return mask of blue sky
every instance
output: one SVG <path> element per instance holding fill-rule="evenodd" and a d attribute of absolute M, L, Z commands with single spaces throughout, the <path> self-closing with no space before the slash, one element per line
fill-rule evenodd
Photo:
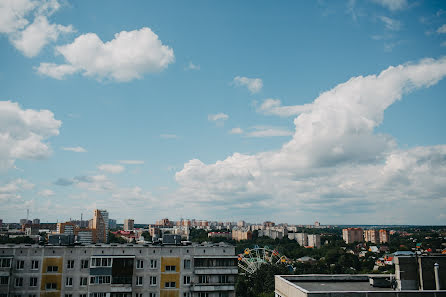
<path fill-rule="evenodd" d="M 24 217 L 28 207 L 32 216 L 51 221 L 90 216 L 94 208 L 106 208 L 117 221 L 130 217 L 141 223 L 148 223 L 165 216 L 217 220 L 275 221 L 293 223 L 310 223 L 316 220 L 329 224 L 444 224 L 446 220 L 446 119 L 444 115 L 446 87 L 446 6 L 443 1 L 385 0 L 355 1 L 285 1 L 278 3 L 267 1 L 134 1 L 130 4 L 120 1 L 0 0 L 0 179 L 0 217 L 9 222 Z"/>

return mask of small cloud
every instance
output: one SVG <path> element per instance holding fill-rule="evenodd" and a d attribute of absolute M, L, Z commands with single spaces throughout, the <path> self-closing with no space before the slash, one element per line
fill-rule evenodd
<path fill-rule="evenodd" d="M 47 197 L 55 195 L 55 192 L 49 189 L 44 189 L 46 190 L 43 190 L 39 192 L 38 191 L 38 195 L 42 196 Z"/>
<path fill-rule="evenodd" d="M 160 138 L 167 139 L 176 139 L 178 138 L 177 135 L 173 134 L 162 134 L 161 133 Z"/>
<path fill-rule="evenodd" d="M 382 16 L 378 18 L 384 23 L 386 28 L 393 31 L 399 31 L 401 28 L 401 22 L 397 20 L 384 16 Z"/>
<path fill-rule="evenodd" d="M 446 24 L 443 25 L 437 29 L 437 33 L 441 34 L 445 34 L 446 32 Z"/>
<path fill-rule="evenodd" d="M 140 165 L 144 164 L 144 161 L 142 160 L 120 160 L 119 163 L 129 165 Z"/>
<path fill-rule="evenodd" d="M 234 85 L 239 86 L 244 86 L 248 88 L 248 89 L 251 93 L 252 94 L 260 92 L 263 86 L 263 82 L 262 79 L 258 78 L 252 78 L 236 76 L 233 80 Z"/>
<path fill-rule="evenodd" d="M 229 133 L 232 134 L 243 134 L 243 130 L 240 128 L 239 127 L 231 129 Z"/>
<path fill-rule="evenodd" d="M 125 170 L 124 166 L 116 164 L 101 164 L 103 165 L 99 165 L 98 168 L 101 172 L 102 171 L 109 173 L 116 174 L 123 172 Z"/>
<path fill-rule="evenodd" d="M 254 127 L 254 131 L 252 131 L 246 134 L 249 137 L 254 137 L 258 138 L 267 137 L 272 137 L 289 136 L 293 135 L 293 132 L 282 128 L 267 127 L 261 126 L 256 126 L 258 127 Z"/>
<path fill-rule="evenodd" d="M 81 153 L 87 152 L 87 150 L 80 146 L 75 146 L 77 147 L 63 147 L 62 149 L 65 151 L 70 151 L 74 152 Z"/>
<path fill-rule="evenodd" d="M 59 186 L 69 186 L 73 184 L 74 182 L 73 180 L 64 178 L 60 178 L 58 179 L 54 182 L 52 183 Z"/>
<path fill-rule="evenodd" d="M 218 121 L 224 121 L 228 119 L 230 117 L 226 114 L 222 113 L 217 113 L 219 114 L 209 114 L 208 116 L 208 120 L 211 121 L 217 122 Z"/>
<path fill-rule="evenodd" d="M 371 0 L 374 2 L 392 11 L 402 10 L 408 7 L 408 3 L 407 0 Z"/>
<path fill-rule="evenodd" d="M 191 62 L 189 62 L 189 63 L 185 69 L 188 70 L 200 70 L 200 65 L 196 65 Z"/>

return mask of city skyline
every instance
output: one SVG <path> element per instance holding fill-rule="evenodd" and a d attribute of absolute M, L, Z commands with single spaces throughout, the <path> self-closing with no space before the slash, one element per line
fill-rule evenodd
<path fill-rule="evenodd" d="M 26 209 L 30 209 L 30 216 L 55 222 L 76 219 L 97 209 L 107 209 L 110 218 L 148 223 L 164 217 L 256 222 L 271 221 L 295 224 L 358 225 L 365 224 L 446 225 L 446 119 L 444 115 L 446 87 L 446 6 L 442 1 L 421 2 L 408 0 L 388 1 L 383 0 L 303 3 L 288 2 L 280 3 L 228 1 L 210 4 L 204 1 L 162 3 L 138 1 L 131 6 L 123 3 L 99 1 L 82 3 L 52 0 L 0 1 L 0 119 L 0 220 L 11 222 L 25 217 Z"/>

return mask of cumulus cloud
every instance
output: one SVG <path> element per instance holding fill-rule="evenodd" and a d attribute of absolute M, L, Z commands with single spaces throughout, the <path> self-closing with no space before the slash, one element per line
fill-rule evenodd
<path fill-rule="evenodd" d="M 31 190 L 34 186 L 34 184 L 33 184 L 28 181 L 24 179 L 17 179 L 3 185 L 0 185 L 0 202 L 10 202 L 13 200 L 17 200 L 21 199 L 21 195 L 20 193 L 27 190 Z"/>
<path fill-rule="evenodd" d="M 219 122 L 227 120 L 230 117 L 226 114 L 222 113 L 219 113 L 215 114 L 209 114 L 208 116 L 208 120 L 210 121 Z"/>
<path fill-rule="evenodd" d="M 103 164 L 98 166 L 98 169 L 101 171 L 109 173 L 116 174 L 123 172 L 125 170 L 124 166 L 117 164 Z"/>
<path fill-rule="evenodd" d="M 312 104 L 299 105 L 293 106 L 282 106 L 280 99 L 275 99 L 269 98 L 264 101 L 257 110 L 259 112 L 268 115 L 276 115 L 282 117 L 296 116 L 304 112 L 310 111 L 312 107 Z"/>
<path fill-rule="evenodd" d="M 243 134 L 243 130 L 239 127 L 237 127 L 232 129 L 231 129 L 229 133 L 232 134 Z"/>
<path fill-rule="evenodd" d="M 27 57 L 33 57 L 39 54 L 42 48 L 51 42 L 55 42 L 61 34 L 69 33 L 75 31 L 71 25 L 67 26 L 56 24 L 51 24 L 47 17 L 51 15 L 61 7 L 57 0 L 5 0 L 0 2 L 0 33 L 6 34 L 9 38 L 12 44 Z"/>
<path fill-rule="evenodd" d="M 54 118 L 54 114 L 48 110 L 42 110 L 22 109 L 17 102 L 5 101 L 0 101 L 0 170 L 6 170 L 13 167 L 16 159 L 40 159 L 47 158 L 51 153 L 51 148 L 46 140 L 52 136 L 58 135 L 62 122 Z"/>
<path fill-rule="evenodd" d="M 428 211 L 435 211 L 446 206 L 446 181 L 445 174 L 446 146 L 418 147 L 407 150 L 399 149 L 392 137 L 373 132 L 382 123 L 385 110 L 405 95 L 418 89 L 430 87 L 446 76 L 446 58 L 424 60 L 388 68 L 376 75 L 354 77 L 321 94 L 311 103 L 311 107 L 298 115 L 294 120 L 295 130 L 291 140 L 283 144 L 280 149 L 253 154 L 237 153 L 213 164 L 205 164 L 197 159 L 190 160 L 175 176 L 180 188 L 176 194 L 178 203 L 190 204 L 203 210 L 211 204 L 230 210 L 233 205 L 252 204 L 244 216 L 273 210 L 281 218 L 288 216 L 292 219 L 298 214 L 324 213 L 327 217 L 343 216 L 347 213 L 359 221 L 364 219 L 362 213 L 376 214 L 386 212 L 379 207 L 383 201 L 409 205 L 396 220 L 408 221 L 414 214 L 407 208 L 416 207 L 435 198 L 436 205 Z"/>
<path fill-rule="evenodd" d="M 399 31 L 401 28 L 401 22 L 399 21 L 386 16 L 380 16 L 379 18 L 384 24 L 387 29 L 394 31 Z"/>
<path fill-rule="evenodd" d="M 55 192 L 53 190 L 49 189 L 45 189 L 45 190 L 40 191 L 39 190 L 38 195 L 42 196 L 47 197 L 55 195 Z"/>
<path fill-rule="evenodd" d="M 408 7 L 408 3 L 407 0 L 371 0 L 374 2 L 392 11 L 402 10 Z"/>
<path fill-rule="evenodd" d="M 169 64 L 174 63 L 174 53 L 171 48 L 163 44 L 156 34 L 150 28 L 144 27 L 140 29 L 132 31 L 125 31 L 115 34 L 114 39 L 104 43 L 95 33 L 90 33 L 84 34 L 78 37 L 70 44 L 56 47 L 56 52 L 65 58 L 66 64 L 41 63 L 37 69 L 38 73 L 49 76 L 54 78 L 61 79 L 68 75 L 79 72 L 86 76 L 93 77 L 99 80 L 107 79 L 119 82 L 125 82 L 142 78 L 147 73 L 160 72 L 167 68 Z"/>
<path fill-rule="evenodd" d="M 258 78 L 250 78 L 246 77 L 236 76 L 233 80 L 234 85 L 247 87 L 248 89 L 251 93 L 252 94 L 260 92 L 263 86 L 263 83 L 262 79 Z"/>
<path fill-rule="evenodd" d="M 65 151 L 70 151 L 74 152 L 81 153 L 87 152 L 88 151 L 84 148 L 80 146 L 75 146 L 77 147 L 63 147 L 62 149 Z"/>
<path fill-rule="evenodd" d="M 445 34 L 446 32 L 446 24 L 443 25 L 437 29 L 437 33 L 441 34 Z"/>

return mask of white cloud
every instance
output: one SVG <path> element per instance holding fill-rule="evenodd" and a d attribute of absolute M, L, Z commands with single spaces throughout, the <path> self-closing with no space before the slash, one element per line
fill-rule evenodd
<path fill-rule="evenodd" d="M 293 106 L 282 106 L 280 99 L 272 99 L 270 98 L 265 100 L 257 110 L 259 112 L 269 115 L 276 115 L 282 117 L 296 116 L 304 112 L 311 111 L 312 104 L 299 105 Z"/>
<path fill-rule="evenodd" d="M 379 18 L 384 24 L 387 29 L 394 31 L 399 31 L 401 28 L 401 22 L 399 21 L 386 16 L 380 16 Z"/>
<path fill-rule="evenodd" d="M 443 25 L 437 29 L 437 33 L 442 34 L 446 33 L 446 24 Z"/>
<path fill-rule="evenodd" d="M 41 191 L 37 194 L 41 196 L 47 197 L 55 195 L 55 192 L 53 190 L 49 189 L 46 189 Z"/>
<path fill-rule="evenodd" d="M 0 101 L 0 170 L 7 170 L 13 166 L 16 159 L 40 159 L 48 157 L 51 153 L 51 149 L 46 141 L 49 137 L 58 135 L 62 122 L 54 118 L 54 114 L 48 110 L 41 110 L 23 109 L 16 103 L 9 101 Z"/>
<path fill-rule="evenodd" d="M 408 3 L 407 0 L 371 0 L 374 2 L 392 11 L 402 10 L 408 7 Z"/>
<path fill-rule="evenodd" d="M 101 164 L 103 165 L 99 165 L 98 168 L 100 170 L 108 173 L 117 174 L 122 172 L 125 170 L 124 166 L 117 164 Z"/>
<path fill-rule="evenodd" d="M 164 139 L 174 139 L 178 138 L 177 135 L 173 134 L 161 134 L 160 137 Z"/>
<path fill-rule="evenodd" d="M 21 195 L 20 193 L 27 190 L 31 190 L 34 186 L 35 185 L 31 183 L 26 180 L 22 179 L 17 179 L 1 186 L 0 187 L 0 202 L 4 203 L 6 202 L 10 202 L 10 200 L 16 200 L 21 199 Z"/>
<path fill-rule="evenodd" d="M 60 34 L 65 33 L 70 33 L 74 31 L 72 26 L 66 26 L 55 24 L 50 24 L 45 16 L 39 16 L 35 18 L 33 23 L 26 27 L 26 29 L 15 34 L 11 37 L 11 41 L 16 48 L 22 52 L 25 56 L 29 57 L 33 57 L 37 55 L 45 45 L 52 41 L 56 41 Z"/>
<path fill-rule="evenodd" d="M 57 0 L 2 0 L 0 3 L 0 33 L 6 34 L 9 38 L 12 44 L 27 57 L 33 57 L 39 54 L 42 48 L 51 42 L 55 42 L 58 38 L 60 34 L 73 32 L 74 30 L 71 25 L 67 26 L 49 23 L 47 18 L 61 7 Z M 30 24 L 32 17 L 34 18 Z"/>
<path fill-rule="evenodd" d="M 228 119 L 230 117 L 226 114 L 222 113 L 219 113 L 215 114 L 209 114 L 208 116 L 208 120 L 211 121 L 217 122 L 220 121 L 224 121 Z"/>
<path fill-rule="evenodd" d="M 248 89 L 251 93 L 252 94 L 260 92 L 263 86 L 263 82 L 262 79 L 258 78 L 252 78 L 236 76 L 233 80 L 233 83 L 237 86 L 244 86 L 248 88 Z"/>
<path fill-rule="evenodd" d="M 195 65 L 194 63 L 190 62 L 189 61 L 188 67 L 187 65 L 186 70 L 200 70 L 200 65 Z"/>
<path fill-rule="evenodd" d="M 172 200 L 198 212 L 208 213 L 210 205 L 229 210 L 235 204 L 251 203 L 252 207 L 239 214 L 245 217 L 267 215 L 273 212 L 281 220 L 304 216 L 310 221 L 312 215 L 322 213 L 328 219 L 341 221 L 348 215 L 351 220 L 356 222 L 373 221 L 363 218 L 366 211 L 370 218 L 392 216 L 393 221 L 409 221 L 421 207 L 423 214 L 438 214 L 439 209 L 446 209 L 446 162 L 446 146 L 420 147 L 407 150 L 398 149 L 395 140 L 387 135 L 374 133 L 374 129 L 382 123 L 385 110 L 405 95 L 417 89 L 430 87 L 446 76 L 446 58 L 424 60 L 388 68 L 377 75 L 354 77 L 321 94 L 311 103 L 312 108 L 301 113 L 294 119 L 295 133 L 279 150 L 248 154 L 235 153 L 223 160 L 208 165 L 196 159 L 190 160 L 175 176 L 180 186 Z M 383 206 L 383 202 L 398 204 L 400 209 L 397 214 Z"/>
<path fill-rule="evenodd" d="M 142 78 L 144 74 L 154 72 L 160 72 L 167 68 L 169 64 L 174 63 L 174 53 L 172 49 L 161 42 L 158 37 L 150 28 L 144 27 L 139 30 L 129 31 L 125 31 L 115 34 L 114 39 L 104 43 L 96 34 L 92 33 L 83 34 L 75 39 L 73 43 L 56 47 L 56 51 L 64 57 L 67 63 L 60 65 L 49 63 L 43 63 L 36 69 L 39 73 L 60 79 L 75 72 L 79 72 L 86 76 L 93 77 L 99 80 L 108 79 L 120 82 L 124 82 Z"/>
<path fill-rule="evenodd" d="M 258 138 L 263 137 L 272 137 L 285 136 L 289 136 L 293 135 L 293 132 L 282 128 L 266 127 L 260 126 L 256 126 L 258 127 L 254 127 L 254 130 L 245 134 L 249 137 L 254 137 Z"/>
<path fill-rule="evenodd" d="M 232 134 L 243 134 L 243 130 L 241 128 L 237 127 L 232 129 L 231 129 L 229 133 Z"/>
<path fill-rule="evenodd" d="M 87 152 L 88 151 L 84 148 L 80 146 L 75 146 L 77 147 L 63 147 L 62 149 L 65 151 L 70 151 L 74 152 L 81 153 Z"/>
<path fill-rule="evenodd" d="M 140 165 L 144 164 L 144 161 L 142 160 L 123 160 L 119 161 L 119 163 L 129 165 Z"/>

